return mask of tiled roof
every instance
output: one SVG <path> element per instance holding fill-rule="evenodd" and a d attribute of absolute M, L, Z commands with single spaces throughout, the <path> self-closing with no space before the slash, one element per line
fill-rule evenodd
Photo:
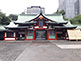
<path fill-rule="evenodd" d="M 5 30 L 4 26 L 0 25 L 0 30 Z"/>

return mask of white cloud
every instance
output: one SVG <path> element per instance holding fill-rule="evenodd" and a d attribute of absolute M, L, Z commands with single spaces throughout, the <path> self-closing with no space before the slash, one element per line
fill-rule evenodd
<path fill-rule="evenodd" d="M 48 13 L 52 13 L 56 11 L 58 7 L 58 0 L 1 0 L 0 5 L 0 10 L 1 8 L 3 13 L 4 12 L 8 14 L 12 14 L 10 13 L 14 14 L 18 14 L 22 12 L 23 10 L 24 12 L 24 9 L 28 8 L 26 7 L 35 6 L 40 6 L 45 7 L 45 12 Z"/>

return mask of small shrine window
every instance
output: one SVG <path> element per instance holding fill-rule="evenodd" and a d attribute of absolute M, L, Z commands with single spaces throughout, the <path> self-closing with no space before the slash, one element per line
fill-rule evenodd
<path fill-rule="evenodd" d="M 39 26 L 42 27 L 43 26 L 43 22 L 41 21 L 39 21 Z"/>

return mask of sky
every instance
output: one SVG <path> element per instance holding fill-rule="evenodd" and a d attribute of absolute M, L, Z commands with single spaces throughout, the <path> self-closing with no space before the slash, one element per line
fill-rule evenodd
<path fill-rule="evenodd" d="M 58 0 L 1 0 L 0 3 L 0 8 L 2 12 L 6 13 L 6 15 L 13 14 L 19 14 L 23 12 L 23 11 L 27 9 L 27 7 L 36 6 L 46 7 L 45 8 L 45 13 L 47 14 L 51 14 L 57 11 L 58 5 Z"/>

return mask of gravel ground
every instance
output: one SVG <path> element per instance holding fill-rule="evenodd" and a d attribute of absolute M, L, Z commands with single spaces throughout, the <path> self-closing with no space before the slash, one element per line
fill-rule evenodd
<path fill-rule="evenodd" d="M 73 41 L 74 42 L 69 41 L 71 42 L 67 41 L 63 41 L 61 40 L 59 41 L 55 40 L 57 41 L 43 42 L 39 43 L 41 42 L 23 42 L 21 41 L 17 42 L 19 41 L 15 42 L 7 42 L 3 41 L 5 42 L 1 41 L 3 42 L 0 41 L 0 61 L 14 61 L 21 55 L 23 51 L 28 52 L 27 54 L 29 55 L 27 56 L 29 60 L 26 60 L 27 61 L 31 60 L 30 61 L 38 61 L 39 60 L 40 61 L 60 61 L 58 60 L 63 61 L 81 61 L 81 49 L 61 49 L 55 45 L 58 44 L 81 44 L 81 41 L 77 42 Z M 37 59 L 38 57 L 38 60 L 33 60 L 32 60 L 33 58 Z M 32 55 L 31 53 L 36 53 Z"/>

